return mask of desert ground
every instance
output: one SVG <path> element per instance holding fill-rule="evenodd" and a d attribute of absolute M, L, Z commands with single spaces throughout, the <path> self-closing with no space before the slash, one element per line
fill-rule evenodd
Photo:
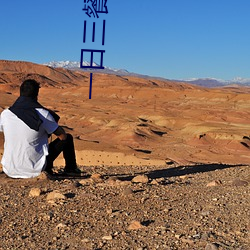
<path fill-rule="evenodd" d="M 133 249 L 137 250 L 146 249 L 229 249 L 246 250 L 250 249 L 249 229 L 250 135 L 250 88 L 237 86 L 210 89 L 166 80 L 94 73 L 92 99 L 89 99 L 89 72 L 56 69 L 27 62 L 0 61 L 0 112 L 11 105 L 18 96 L 20 83 L 29 77 L 38 80 L 41 84 L 39 100 L 41 104 L 56 111 L 61 116 L 60 123 L 74 138 L 78 164 L 84 173 L 80 177 L 48 176 L 43 174 L 38 178 L 22 180 L 13 180 L 0 173 L 0 229 L 0 249 Z M 64 163 L 62 157 L 57 160 L 55 171 L 59 173 Z M 4 134 L 0 133 L 0 156 L 3 151 Z"/>

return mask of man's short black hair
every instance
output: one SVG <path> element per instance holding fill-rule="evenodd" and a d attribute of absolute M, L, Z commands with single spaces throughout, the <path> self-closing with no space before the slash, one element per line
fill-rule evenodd
<path fill-rule="evenodd" d="M 25 80 L 20 87 L 20 96 L 30 97 L 35 98 L 37 98 L 40 86 L 38 82 L 32 79 L 27 79 L 29 80 Z"/>

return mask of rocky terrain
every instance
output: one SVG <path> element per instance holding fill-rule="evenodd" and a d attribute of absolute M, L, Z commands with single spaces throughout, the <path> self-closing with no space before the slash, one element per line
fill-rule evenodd
<path fill-rule="evenodd" d="M 58 69 L 26 62 L 0 61 L 0 112 L 11 105 L 17 97 L 20 84 L 26 78 L 38 79 L 42 86 L 39 99 L 43 105 L 55 110 L 61 116 L 60 124 L 75 137 L 78 164 L 83 171 L 82 177 L 66 177 L 59 174 L 64 163 L 61 157 L 56 163 L 56 176 L 42 175 L 38 178 L 22 180 L 13 180 L 0 173 L 0 226 L 1 234 L 0 249 L 136 249 L 170 249 L 203 249 L 208 250 L 225 249 L 248 250 L 250 245 L 249 236 L 249 181 L 250 143 L 249 132 L 250 124 L 249 109 L 250 105 L 249 88 L 232 87 L 208 89 L 182 83 L 134 77 L 94 73 L 92 99 L 88 99 L 89 83 L 89 73 Z M 3 136 L 0 132 L 0 156 L 3 151 Z"/>
<path fill-rule="evenodd" d="M 249 184 L 250 178 L 248 166 L 234 166 L 215 164 L 213 165 L 201 165 L 185 167 L 181 166 L 169 166 L 164 168 L 157 166 L 140 167 L 136 166 L 124 167 L 111 167 L 107 166 L 83 167 L 85 172 L 81 178 L 64 178 L 58 175 L 48 180 L 44 174 L 39 178 L 24 180 L 12 180 L 0 173 L 0 195 L 1 199 L 0 212 L 0 218 L 1 238 L 0 249 L 137 249 L 207 249 L 228 249 L 249 250 Z"/>

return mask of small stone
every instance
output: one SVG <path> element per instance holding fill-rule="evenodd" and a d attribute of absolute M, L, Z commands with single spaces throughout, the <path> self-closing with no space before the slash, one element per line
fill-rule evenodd
<path fill-rule="evenodd" d="M 159 185 L 159 184 L 155 179 L 153 180 L 152 180 L 150 184 L 153 185 Z"/>
<path fill-rule="evenodd" d="M 239 179 L 235 179 L 232 183 L 233 186 L 247 186 L 248 184 L 248 182 L 244 180 Z"/>
<path fill-rule="evenodd" d="M 206 232 L 205 232 L 201 234 L 201 239 L 205 241 L 207 241 L 209 238 L 210 234 Z"/>
<path fill-rule="evenodd" d="M 107 209 L 107 214 L 112 214 L 113 213 L 113 209 Z"/>
<path fill-rule="evenodd" d="M 244 234 L 240 231 L 235 231 L 235 234 L 237 235 L 241 235 Z"/>
<path fill-rule="evenodd" d="M 66 196 L 62 194 L 58 191 L 51 191 L 53 192 L 48 193 L 47 197 L 47 201 L 55 200 L 60 199 L 62 200 L 66 199 Z"/>
<path fill-rule="evenodd" d="M 119 232 L 116 232 L 112 235 L 117 236 L 119 235 Z"/>
<path fill-rule="evenodd" d="M 143 203 L 149 199 L 148 197 L 142 197 L 140 201 L 142 203 Z"/>
<path fill-rule="evenodd" d="M 102 239 L 103 240 L 111 241 L 113 239 L 112 235 L 107 235 L 109 236 L 103 236 Z"/>
<path fill-rule="evenodd" d="M 188 243 L 190 245 L 194 245 L 194 240 L 189 239 L 181 238 L 181 241 L 184 243 Z"/>
<path fill-rule="evenodd" d="M 89 243 L 90 241 L 90 240 L 86 238 L 81 240 L 83 243 Z"/>
<path fill-rule="evenodd" d="M 131 184 L 131 182 L 129 181 L 118 181 L 118 184 L 121 186 L 127 186 Z"/>
<path fill-rule="evenodd" d="M 213 187 L 221 185 L 223 183 L 219 180 L 214 180 L 216 181 L 213 181 L 207 184 L 206 186 L 209 187 Z"/>
<path fill-rule="evenodd" d="M 93 180 L 91 179 L 83 179 L 78 182 L 82 185 L 87 185 L 93 182 Z"/>
<path fill-rule="evenodd" d="M 132 179 L 133 184 L 134 183 L 148 183 L 149 181 L 148 177 L 145 175 L 139 175 L 137 176 Z"/>
<path fill-rule="evenodd" d="M 109 177 L 107 181 L 108 182 L 115 182 L 120 179 L 116 178 L 118 177 L 113 176 L 111 177 Z"/>
<path fill-rule="evenodd" d="M 96 183 L 102 183 L 103 181 L 102 176 L 101 175 L 96 173 L 97 174 L 92 174 L 90 178 Z"/>
<path fill-rule="evenodd" d="M 201 235 L 199 234 L 194 234 L 196 235 L 191 236 L 196 239 L 200 239 L 201 237 Z"/>
<path fill-rule="evenodd" d="M 183 175 L 178 177 L 181 179 L 185 179 L 189 177 L 187 175 Z"/>
<path fill-rule="evenodd" d="M 179 239 L 183 236 L 181 235 L 175 234 L 175 238 L 178 239 Z"/>
<path fill-rule="evenodd" d="M 67 226 L 65 225 L 66 224 L 60 223 L 56 226 L 56 229 L 65 228 Z"/>
<path fill-rule="evenodd" d="M 93 179 L 98 179 L 103 177 L 99 174 L 95 173 L 96 174 L 92 174 L 91 177 Z"/>
<path fill-rule="evenodd" d="M 122 193 L 123 195 L 127 196 L 128 195 L 132 195 L 134 193 L 132 189 L 128 187 L 124 189 Z"/>
<path fill-rule="evenodd" d="M 106 181 L 107 185 L 114 186 L 116 186 L 119 181 L 118 178 L 114 177 L 111 177 Z"/>
<path fill-rule="evenodd" d="M 48 180 L 49 178 L 49 174 L 48 173 L 43 171 L 44 172 L 41 172 L 39 176 L 35 177 L 38 179 L 36 180 Z"/>
<path fill-rule="evenodd" d="M 47 214 L 46 213 L 43 217 L 43 221 L 50 221 L 51 220 L 51 216 Z"/>
<path fill-rule="evenodd" d="M 39 188 L 32 188 L 29 193 L 29 196 L 32 197 L 39 197 L 41 193 L 41 189 Z"/>
<path fill-rule="evenodd" d="M 208 243 L 205 248 L 205 250 L 218 250 L 218 247 L 213 243 Z"/>
<path fill-rule="evenodd" d="M 136 230 L 141 229 L 146 227 L 142 225 L 141 222 L 137 221 L 132 221 L 130 225 L 128 226 L 128 230 Z"/>
<path fill-rule="evenodd" d="M 170 206 L 169 208 L 165 208 L 163 211 L 167 213 L 171 212 L 173 210 Z"/>
<path fill-rule="evenodd" d="M 208 211 L 202 211 L 201 214 L 203 216 L 207 216 L 211 213 Z"/>

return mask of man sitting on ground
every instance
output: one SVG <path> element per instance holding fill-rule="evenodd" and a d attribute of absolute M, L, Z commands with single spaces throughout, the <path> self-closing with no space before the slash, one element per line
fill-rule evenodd
<path fill-rule="evenodd" d="M 6 175 L 13 178 L 29 178 L 38 176 L 43 170 L 50 174 L 53 174 L 53 163 L 62 151 L 65 161 L 65 174 L 79 174 L 81 171 L 77 168 L 74 145 L 73 139 L 72 135 L 66 133 L 62 127 L 58 125 L 59 116 L 54 112 L 43 107 L 43 106 L 37 102 L 40 85 L 34 80 L 30 79 L 24 81 L 20 87 L 20 96 L 10 108 L 3 111 L 0 116 L 0 131 L 4 133 L 4 153 L 2 159 L 3 170 Z M 54 134 L 58 137 L 48 145 L 48 139 L 51 134 Z"/>

